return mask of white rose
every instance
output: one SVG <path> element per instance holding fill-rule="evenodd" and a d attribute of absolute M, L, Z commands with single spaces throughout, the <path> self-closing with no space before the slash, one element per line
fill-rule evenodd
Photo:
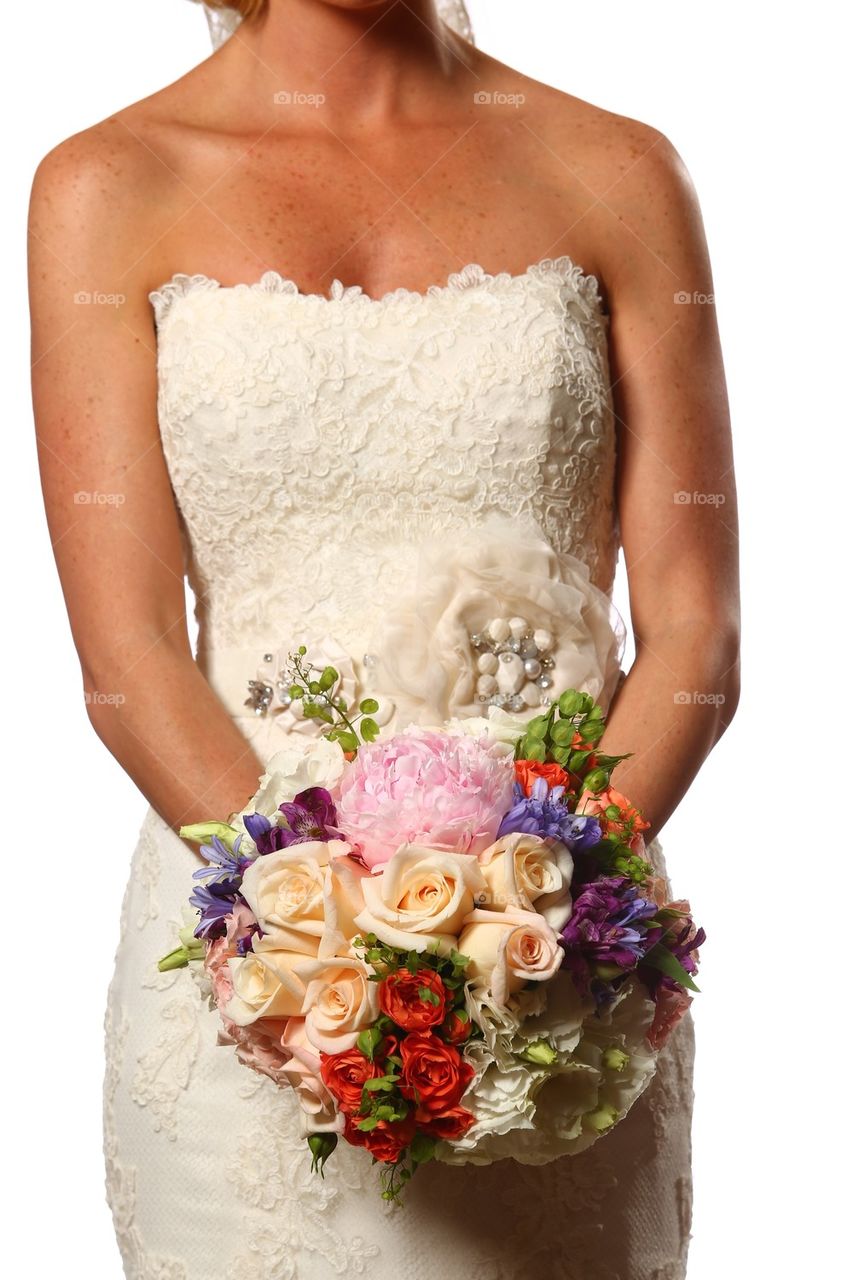
<path fill-rule="evenodd" d="M 415 844 L 403 844 L 384 866 L 382 873 L 367 877 L 361 882 L 366 906 L 355 918 L 355 925 L 363 932 L 374 932 L 383 943 L 401 949 L 423 951 L 435 945 L 440 954 L 447 954 L 454 946 L 463 921 L 473 908 L 476 895 L 484 892 L 485 882 L 475 857 L 471 855 L 451 854 Z"/>
<path fill-rule="evenodd" d="M 358 958 L 333 957 L 309 962 L 299 971 L 307 986 L 302 1008 L 305 1017 L 305 1035 L 316 1050 L 328 1053 L 337 1053 L 353 1048 L 361 1030 L 373 1023 L 378 1017 L 378 987 L 369 977 L 372 971 L 364 961 Z"/>
<path fill-rule="evenodd" d="M 227 962 L 234 993 L 223 1007 L 223 1015 L 239 1026 L 246 1026 L 262 1018 L 285 1018 L 300 1014 L 305 994 L 305 985 L 298 973 L 299 968 L 308 959 L 316 957 L 316 943 L 311 950 L 311 939 L 304 938 L 305 948 L 301 951 L 280 948 L 272 939 L 255 935 L 251 950 L 243 957 L 229 957 Z"/>
<path fill-rule="evenodd" d="M 480 866 L 487 884 L 488 893 L 482 904 L 498 911 L 511 907 L 540 913 L 555 931 L 559 931 L 570 917 L 572 909 L 570 889 L 574 865 L 572 854 L 565 844 L 553 837 L 544 838 L 526 833 L 513 833 L 499 839 L 479 855 Z"/>
<path fill-rule="evenodd" d="M 325 886 L 330 859 L 348 853 L 350 846 L 340 840 L 326 841 L 306 841 L 256 858 L 245 870 L 240 890 L 264 932 L 276 938 L 278 947 L 297 947 L 295 937 L 307 935 L 319 941 L 325 930 Z"/>
<path fill-rule="evenodd" d="M 529 980 L 546 981 L 555 975 L 564 956 L 557 935 L 544 918 L 537 913 L 510 908 L 502 912 L 476 909 L 467 914 L 456 948 L 470 960 L 466 975 L 476 983 L 487 986 L 498 1003 L 503 1005 L 512 993 L 518 990 Z"/>
<path fill-rule="evenodd" d="M 343 773 L 346 761 L 340 744 L 325 738 L 308 741 L 295 741 L 274 754 L 267 764 L 267 771 L 260 777 L 258 791 L 241 812 L 245 814 L 260 813 L 273 820 L 281 803 L 292 802 L 298 793 L 311 787 L 322 787 L 331 791 L 337 785 Z"/>

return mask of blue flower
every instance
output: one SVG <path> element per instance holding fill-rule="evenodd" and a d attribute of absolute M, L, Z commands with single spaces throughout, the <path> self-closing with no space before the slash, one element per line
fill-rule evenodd
<path fill-rule="evenodd" d="M 513 787 L 514 804 L 502 821 L 497 834 L 499 838 L 517 832 L 560 839 L 574 853 L 599 843 L 601 839 L 601 827 L 595 818 L 572 813 L 562 799 L 565 789 L 563 785 L 549 786 L 545 778 L 537 777 L 528 796 L 520 782 L 516 781 Z"/>

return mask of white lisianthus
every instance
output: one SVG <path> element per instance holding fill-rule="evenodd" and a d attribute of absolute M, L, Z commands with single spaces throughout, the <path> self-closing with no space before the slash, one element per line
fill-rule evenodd
<path fill-rule="evenodd" d="M 492 911 L 477 908 L 470 912 L 465 918 L 456 948 L 470 960 L 466 975 L 476 984 L 488 987 L 498 1004 L 505 1004 L 509 996 L 530 980 L 546 981 L 554 976 L 562 963 L 563 953 L 556 933 L 539 913 L 508 908 L 504 911 Z"/>
<path fill-rule="evenodd" d="M 342 1052 L 355 1046 L 360 1031 L 374 1022 L 378 1016 L 378 985 L 370 980 L 371 968 L 360 958 L 333 957 L 309 962 L 301 968 L 300 975 L 307 984 L 302 1009 L 305 1019 L 305 1035 L 316 1050 L 328 1053 Z"/>
<path fill-rule="evenodd" d="M 478 859 L 488 888 L 487 896 L 480 905 L 502 912 L 507 907 L 539 913 L 555 931 L 561 930 L 571 916 L 572 906 L 570 889 L 574 865 L 573 857 L 568 847 L 556 838 L 517 832 L 500 838 L 480 854 Z"/>
<path fill-rule="evenodd" d="M 374 932 L 383 943 L 401 949 L 422 951 L 434 946 L 444 955 L 454 947 L 464 919 L 473 910 L 475 895 L 484 892 L 485 882 L 474 855 L 453 854 L 414 844 L 403 844 L 384 866 L 381 874 L 366 877 L 361 883 L 366 907 L 355 916 L 354 923 L 361 932 Z"/>
<path fill-rule="evenodd" d="M 276 752 L 268 761 L 266 772 L 260 777 L 258 790 L 240 813 L 245 814 L 259 813 L 274 821 L 280 804 L 293 801 L 297 793 L 312 787 L 320 787 L 332 791 L 340 780 L 347 762 L 339 742 L 323 738 L 308 740 L 294 738 L 293 742 Z"/>
<path fill-rule="evenodd" d="M 298 973 L 299 967 L 316 955 L 316 939 L 312 950 L 312 940 L 305 936 L 303 950 L 284 949 L 268 938 L 254 935 L 251 949 L 244 957 L 229 957 L 227 961 L 233 993 L 223 1007 L 224 1016 L 239 1026 L 246 1026 L 262 1018 L 286 1018 L 300 1015 L 305 994 L 305 985 Z"/>

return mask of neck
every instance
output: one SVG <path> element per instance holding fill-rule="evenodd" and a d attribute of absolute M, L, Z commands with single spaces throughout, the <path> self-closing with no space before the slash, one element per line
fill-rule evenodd
<path fill-rule="evenodd" d="M 229 75 L 244 92 L 297 92 L 301 94 L 323 94 L 325 111 L 349 120 L 378 121 L 386 117 L 422 113 L 427 95 L 434 101 L 439 84 L 450 89 L 462 81 L 476 88 L 471 71 L 472 48 L 439 20 L 434 0 L 380 0 L 366 6 L 351 7 L 322 0 L 270 0 L 260 17 L 242 24 L 226 44 L 221 57 L 230 59 Z"/>

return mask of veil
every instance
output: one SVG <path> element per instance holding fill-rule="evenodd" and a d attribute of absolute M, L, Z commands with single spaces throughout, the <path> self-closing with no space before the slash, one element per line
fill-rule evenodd
<path fill-rule="evenodd" d="M 448 26 L 470 43 L 475 43 L 470 17 L 464 0 L 437 0 L 437 10 L 439 18 Z M 239 13 L 229 8 L 213 8 L 206 4 L 203 4 L 213 46 L 216 50 L 235 31 L 241 20 Z"/>

